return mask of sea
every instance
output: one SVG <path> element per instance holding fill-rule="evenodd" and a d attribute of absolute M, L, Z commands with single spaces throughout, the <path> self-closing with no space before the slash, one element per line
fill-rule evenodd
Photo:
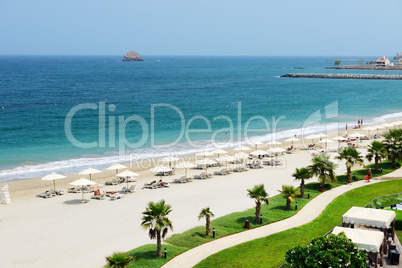
<path fill-rule="evenodd" d="M 133 162 L 159 158 L 170 155 L 177 156 L 188 155 L 215 148 L 231 148 L 257 141 L 263 142 L 314 133 L 336 131 L 343 135 L 347 123 L 351 129 L 362 118 L 365 125 L 402 117 L 401 95 L 402 81 L 325 79 L 281 78 L 285 73 L 352 73 L 375 74 L 400 74 L 400 71 L 350 70 L 326 69 L 333 66 L 335 59 L 348 57 L 287 57 L 143 56 L 144 62 L 122 62 L 122 56 L 0 56 L 0 182 L 40 177 L 52 172 L 63 174 L 77 173 L 90 166 L 101 170 L 114 163 Z"/>

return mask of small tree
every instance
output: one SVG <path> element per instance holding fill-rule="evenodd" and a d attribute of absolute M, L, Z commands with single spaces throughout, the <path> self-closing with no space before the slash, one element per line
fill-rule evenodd
<path fill-rule="evenodd" d="M 311 170 L 313 176 L 318 176 L 318 180 L 321 182 L 321 186 L 323 187 L 324 186 L 326 182 L 333 182 L 337 181 L 337 179 L 335 173 L 335 169 L 337 165 L 331 161 L 329 159 L 330 156 L 326 155 L 316 155 L 312 160 L 313 164 L 307 167 Z M 320 188 L 322 192 L 323 188 Z"/>
<path fill-rule="evenodd" d="M 374 141 L 370 144 L 372 145 L 368 145 L 368 152 L 366 156 L 366 159 L 367 157 L 368 161 L 372 161 L 374 158 L 375 164 L 375 171 L 378 172 L 378 163 L 382 161 L 381 160 L 387 157 L 387 151 L 385 147 L 384 148 L 384 144 L 378 141 Z"/>
<path fill-rule="evenodd" d="M 267 204 L 269 204 L 269 202 L 268 193 L 266 192 L 263 184 L 259 184 L 261 185 L 255 185 L 253 189 L 248 189 L 248 196 L 253 199 L 254 199 L 256 204 L 255 221 L 258 222 L 260 221 L 260 216 L 261 206 L 263 202 Z"/>
<path fill-rule="evenodd" d="M 342 159 L 346 160 L 347 173 L 348 181 L 351 185 L 352 180 L 351 169 L 355 164 L 363 165 L 363 158 L 359 152 L 354 148 L 346 148 L 342 150 L 336 158 L 342 160 Z"/>
<path fill-rule="evenodd" d="M 346 267 L 365 267 L 365 263 L 367 262 L 368 258 L 366 253 L 358 250 L 358 247 L 350 239 L 349 240 L 343 232 L 337 235 L 331 234 L 326 237 L 320 237 L 312 240 L 309 245 L 304 247 L 300 246 L 295 246 L 286 252 L 285 259 L 292 267 L 302 268 L 321 267 L 337 267 L 341 268 Z"/>
<path fill-rule="evenodd" d="M 294 202 L 297 195 L 300 195 L 300 193 L 298 193 L 299 187 L 295 188 L 292 186 L 283 185 L 282 188 L 282 190 L 278 190 L 282 195 L 286 196 L 286 201 L 287 199 L 286 205 L 287 209 L 290 209 L 291 205 L 291 202 Z"/>
<path fill-rule="evenodd" d="M 312 177 L 312 173 L 310 169 L 306 168 L 299 168 L 301 169 L 296 168 L 296 172 L 291 175 L 296 179 L 294 180 L 301 180 L 300 189 L 300 193 L 302 198 L 304 198 L 305 194 L 304 196 L 305 179 L 309 179 Z"/>
<path fill-rule="evenodd" d="M 134 260 L 134 257 L 132 256 L 126 256 L 125 254 L 119 253 L 113 253 L 113 255 L 106 258 L 108 264 L 106 265 L 111 268 L 124 268 L 128 267 L 129 263 Z"/>
<path fill-rule="evenodd" d="M 391 160 L 394 170 L 396 167 L 396 163 L 397 159 L 398 161 L 402 159 L 402 147 L 401 143 L 402 139 L 402 130 L 398 129 L 399 130 L 395 129 L 393 130 L 389 130 L 389 133 L 384 135 L 385 139 L 383 142 L 385 147 L 387 151 L 389 160 Z"/>
<path fill-rule="evenodd" d="M 211 222 L 211 217 L 214 217 L 214 214 L 211 212 L 209 207 L 202 209 L 198 217 L 199 220 L 201 220 L 204 216 L 206 220 L 206 234 L 207 236 L 210 235 L 211 227 L 210 220 Z"/>
<path fill-rule="evenodd" d="M 149 202 L 145 212 L 141 213 L 143 214 L 142 221 L 141 225 L 142 225 L 144 229 L 149 229 L 149 235 L 150 239 L 157 239 L 157 249 L 156 253 L 158 257 L 162 256 L 161 244 L 161 240 L 165 237 L 167 233 L 169 228 L 173 230 L 172 222 L 168 219 L 168 215 L 172 210 L 170 205 L 166 204 L 164 200 L 157 202 L 158 203 Z"/>

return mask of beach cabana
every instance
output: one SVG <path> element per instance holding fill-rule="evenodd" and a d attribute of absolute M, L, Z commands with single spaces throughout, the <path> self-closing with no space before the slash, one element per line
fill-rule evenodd
<path fill-rule="evenodd" d="M 384 233 L 380 231 L 373 230 L 355 229 L 340 227 L 335 227 L 332 233 L 336 235 L 342 232 L 344 232 L 347 238 L 351 239 L 353 243 L 357 245 L 360 251 L 365 251 L 369 257 L 371 262 L 378 263 L 378 256 L 383 257 L 383 251 L 387 245 L 384 242 Z"/>
<path fill-rule="evenodd" d="M 387 239 L 389 231 L 393 240 L 395 239 L 395 221 L 396 215 L 394 211 L 357 207 L 351 207 L 342 217 L 342 227 L 348 227 L 352 226 L 356 227 L 361 226 L 378 229 L 382 231 Z M 384 249 L 384 250 L 386 254 L 386 249 Z"/>

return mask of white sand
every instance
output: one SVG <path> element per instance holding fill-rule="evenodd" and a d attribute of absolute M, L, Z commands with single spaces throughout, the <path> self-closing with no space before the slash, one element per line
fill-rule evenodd
<path fill-rule="evenodd" d="M 47 182 L 36 179 L 10 182 L 12 205 L 0 205 L 0 237 L 1 267 L 100 267 L 106 263 L 105 258 L 114 252 L 127 251 L 141 245 L 156 242 L 150 240 L 147 232 L 140 226 L 142 213 L 148 201 L 158 201 L 163 199 L 174 208 L 169 218 L 173 221 L 174 231 L 168 234 L 179 233 L 198 225 L 204 225 L 204 221 L 198 221 L 197 215 L 203 207 L 210 206 L 216 217 L 254 207 L 254 201 L 247 197 L 247 189 L 263 182 L 270 196 L 277 195 L 282 185 L 299 185 L 300 181 L 294 181 L 291 175 L 296 169 L 311 164 L 311 152 L 306 150 L 298 150 L 296 154 L 284 156 L 285 165 L 281 167 L 271 167 L 223 176 L 215 176 L 211 179 L 203 180 L 185 184 L 172 184 L 170 188 L 151 190 L 142 188 L 144 182 L 148 182 L 157 179 L 147 171 L 140 171 L 136 194 L 126 194 L 123 199 L 115 201 L 105 200 L 91 200 L 85 204 L 80 204 L 81 194 L 67 194 L 44 200 L 35 196 L 44 190 L 52 188 L 52 182 Z M 56 182 L 56 188 L 66 190 L 69 182 L 79 176 L 75 175 Z M 94 180 L 99 182 L 113 177 L 114 171 L 94 175 Z M 102 190 L 121 189 L 125 184 L 115 186 L 103 186 Z M 345 165 L 340 161 L 337 174 L 345 173 Z M 179 173 L 163 179 L 168 181 L 183 175 Z M 189 174 L 199 174 L 201 170 L 189 170 Z M 215 169 L 208 169 L 209 174 Z M 364 141 L 365 145 L 372 141 Z M 91 194 L 86 194 L 88 200 Z M 337 146 L 336 142 L 331 146 Z M 336 155 L 331 153 L 332 158 Z"/>

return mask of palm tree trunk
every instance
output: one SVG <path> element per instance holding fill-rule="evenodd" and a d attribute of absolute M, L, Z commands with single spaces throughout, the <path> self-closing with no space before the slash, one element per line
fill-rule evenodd
<path fill-rule="evenodd" d="M 260 217 L 261 203 L 259 200 L 257 203 L 256 201 L 256 210 L 255 217 L 255 221 L 258 222 L 260 221 Z"/>
<path fill-rule="evenodd" d="M 157 257 L 161 257 L 162 256 L 161 247 L 161 232 L 157 230 L 157 249 L 156 254 L 157 252 Z"/>
<path fill-rule="evenodd" d="M 347 171 L 348 183 L 350 183 L 351 185 L 352 181 L 351 168 L 349 167 L 347 167 Z"/>
<path fill-rule="evenodd" d="M 304 179 L 301 180 L 300 189 L 301 196 L 303 199 L 305 195 L 304 194 L 304 190 L 305 184 Z"/>
<path fill-rule="evenodd" d="M 392 159 L 393 169 L 396 169 L 396 156 L 397 155 L 393 154 Z"/>
<path fill-rule="evenodd" d="M 211 229 L 210 224 L 210 216 L 208 215 L 206 215 L 206 235 L 209 236 L 210 234 Z"/>
<path fill-rule="evenodd" d="M 290 209 L 291 205 L 291 201 L 288 197 L 287 199 L 287 201 L 286 205 L 287 209 Z"/>
<path fill-rule="evenodd" d="M 379 159 L 378 155 L 375 155 L 375 171 L 378 172 L 379 168 L 378 170 L 378 165 Z"/>

